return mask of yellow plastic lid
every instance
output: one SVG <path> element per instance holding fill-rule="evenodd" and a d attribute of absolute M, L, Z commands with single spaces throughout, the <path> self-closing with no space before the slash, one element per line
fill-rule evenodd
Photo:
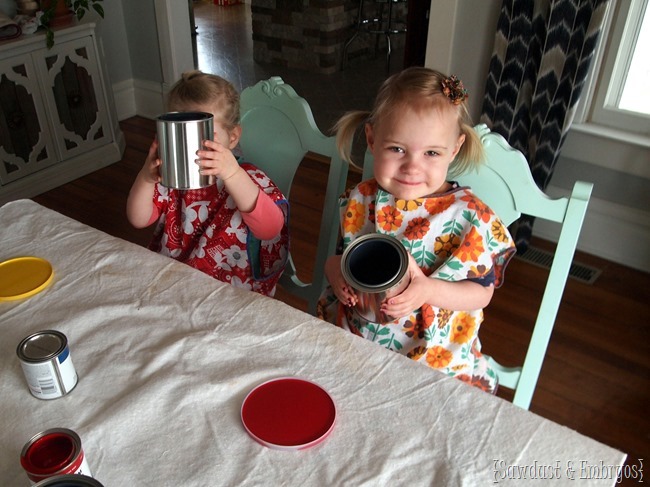
<path fill-rule="evenodd" d="M 26 298 L 31 296 L 43 290 L 51 283 L 53 276 L 53 270 L 51 264 L 47 261 L 38 257 L 27 256 L 25 257 L 19 257 L 0 262 L 0 301 L 8 301 Z"/>

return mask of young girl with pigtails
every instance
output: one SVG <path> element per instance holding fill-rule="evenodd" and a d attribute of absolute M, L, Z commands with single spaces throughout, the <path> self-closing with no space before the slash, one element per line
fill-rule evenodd
<path fill-rule="evenodd" d="M 360 183 L 343 195 L 340 202 L 342 243 L 341 252 L 359 237 L 372 233 L 387 234 L 399 240 L 409 253 L 408 275 L 411 283 L 399 294 L 382 302 L 382 311 L 395 319 L 386 323 L 372 323 L 357 313 L 358 294 L 345 279 L 341 270 L 342 254 L 330 256 L 325 269 L 329 284 L 319 302 L 318 313 L 321 318 L 394 351 L 494 394 L 497 386 L 496 375 L 482 355 L 478 333 L 483 317 L 483 310 L 489 303 L 495 289 L 502 284 L 506 265 L 515 252 L 514 243 L 504 224 L 468 187 L 459 186 L 452 178 L 476 167 L 483 158 L 482 144 L 471 124 L 467 104 L 467 93 L 459 79 L 427 68 L 413 67 L 391 76 L 381 85 L 372 112 L 356 111 L 345 114 L 336 125 L 338 146 L 343 158 L 351 162 L 351 143 L 357 128 L 363 123 L 368 148 L 374 159 L 374 178 Z"/>
<path fill-rule="evenodd" d="M 268 296 L 273 296 L 288 257 L 288 202 L 277 186 L 262 170 L 242 160 L 234 154 L 242 133 L 240 122 L 240 98 L 233 84 L 218 75 L 196 71 L 185 72 L 166 97 L 170 112 L 207 112 L 214 116 L 214 140 L 205 140 L 196 160 L 200 174 L 216 176 L 216 182 L 208 187 L 184 190 L 164 187 L 161 183 L 159 144 L 157 139 L 153 140 L 142 168 L 134 181 L 127 200 L 127 218 L 135 228 L 144 228 L 155 224 L 154 236 L 148 248 L 193 267 L 221 281 Z"/>

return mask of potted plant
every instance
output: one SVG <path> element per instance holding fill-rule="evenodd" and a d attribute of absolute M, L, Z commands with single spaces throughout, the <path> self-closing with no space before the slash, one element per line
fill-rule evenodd
<path fill-rule="evenodd" d="M 101 2 L 104 0 L 41 0 L 41 14 L 39 18 L 40 25 L 44 27 L 46 31 L 46 44 L 49 50 L 54 44 L 54 33 L 51 28 L 57 25 L 61 25 L 71 21 L 74 15 L 79 21 L 84 17 L 87 11 L 93 10 L 102 18 L 104 18 L 104 11 Z"/>

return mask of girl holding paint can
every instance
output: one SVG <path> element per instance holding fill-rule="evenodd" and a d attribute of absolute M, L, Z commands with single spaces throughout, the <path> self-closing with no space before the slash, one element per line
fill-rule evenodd
<path fill-rule="evenodd" d="M 515 252 L 514 243 L 505 226 L 493 212 L 467 188 L 453 182 L 453 177 L 471 169 L 482 159 L 482 145 L 471 125 L 467 107 L 467 93 L 459 79 L 426 68 L 413 67 L 391 76 L 380 88 L 372 112 L 356 111 L 345 114 L 336 125 L 338 146 L 344 158 L 350 161 L 351 142 L 357 127 L 363 124 L 368 147 L 374 158 L 374 178 L 362 182 L 342 196 L 340 203 L 341 213 L 342 251 L 354 245 L 355 240 L 372 233 L 388 235 L 399 241 L 409 253 L 403 265 L 407 266 L 408 285 L 396 295 L 385 297 L 380 310 L 387 320 L 368 318 L 359 305 L 369 288 L 360 293 L 358 284 L 350 282 L 350 270 L 364 265 L 341 263 L 347 254 L 331 256 L 325 265 L 329 284 L 319 302 L 318 313 L 321 318 L 415 360 L 490 392 L 496 391 L 496 376 L 481 353 L 478 333 L 483 317 L 483 308 L 489 304 L 495 288 L 502 285 L 505 267 Z M 381 257 L 375 256 L 370 268 L 382 268 Z"/>
<path fill-rule="evenodd" d="M 239 95 L 232 84 L 221 77 L 196 71 L 184 73 L 168 94 L 167 104 L 170 112 L 158 118 L 184 123 L 193 115 L 213 119 L 214 137 L 204 140 L 189 165 L 199 164 L 192 168 L 211 183 L 201 187 L 179 188 L 165 182 L 161 176 L 161 152 L 160 134 L 152 143 L 143 166 L 134 182 L 127 200 L 127 218 L 136 229 L 156 224 L 150 249 L 178 260 L 234 286 L 273 296 L 277 282 L 286 264 L 288 252 L 288 203 L 285 197 L 265 173 L 255 166 L 243 162 L 233 154 L 241 135 Z M 176 145 L 184 145 L 187 141 L 181 141 Z"/>

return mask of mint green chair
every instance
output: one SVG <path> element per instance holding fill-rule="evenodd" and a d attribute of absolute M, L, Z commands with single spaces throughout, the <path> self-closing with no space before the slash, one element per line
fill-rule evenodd
<path fill-rule="evenodd" d="M 317 301 L 325 285 L 324 264 L 328 256 L 334 254 L 339 233 L 338 197 L 343 193 L 347 181 L 348 165 L 342 161 L 336 148 L 335 138 L 323 135 L 317 127 L 308 103 L 279 77 L 273 77 L 241 91 L 241 113 L 242 135 L 240 143 L 244 160 L 264 170 L 289 199 L 294 177 L 304 156 L 309 152 L 325 156 L 330 159 L 329 171 L 313 273 L 311 282 L 303 282 L 298 278 L 293 260 L 290 255 L 287 266 L 279 282 L 285 290 L 307 301 L 309 313 L 315 314 Z"/>
<path fill-rule="evenodd" d="M 497 372 L 500 386 L 514 390 L 513 403 L 525 409 L 529 408 L 541 370 L 561 300 L 592 190 L 593 184 L 581 181 L 576 182 L 569 197 L 552 199 L 539 189 L 532 177 L 527 161 L 521 152 L 511 147 L 502 136 L 489 130 L 483 123 L 475 127 L 484 146 L 486 160 L 478 170 L 456 178 L 460 185 L 467 186 L 497 214 L 507 226 L 524 214 L 556 222 L 561 226 L 559 238 L 529 345 L 523 364 L 516 367 L 506 367 L 500 364 L 492 357 L 488 357 L 492 367 Z M 372 177 L 372 156 L 366 152 L 363 175 L 365 179 Z"/>

